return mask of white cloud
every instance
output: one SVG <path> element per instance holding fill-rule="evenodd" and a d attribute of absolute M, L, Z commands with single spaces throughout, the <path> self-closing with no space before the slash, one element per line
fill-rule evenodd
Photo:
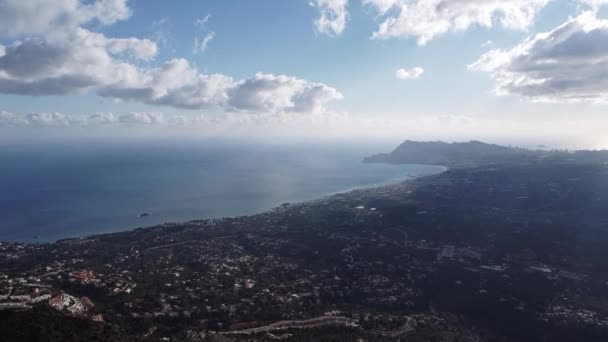
<path fill-rule="evenodd" d="M 21 115 L 5 111 L 0 111 L 0 127 L 21 127 L 25 126 L 36 127 L 66 127 L 83 124 L 86 120 L 84 117 L 75 115 L 75 116 L 65 114 L 57 112 L 37 112 Z"/>
<path fill-rule="evenodd" d="M 595 11 L 596 11 L 602 6 L 606 4 L 608 4 L 608 0 L 579 0 L 584 4 L 585 4 L 589 6 Z"/>
<path fill-rule="evenodd" d="M 276 75 L 257 73 L 255 77 L 237 82 L 227 91 L 228 99 L 227 103 L 230 109 L 237 110 L 255 112 L 310 112 L 314 113 L 324 111 L 324 104 L 329 101 L 342 98 L 342 95 L 335 89 L 320 83 L 313 83 L 293 77 L 282 75 L 274 76 Z"/>
<path fill-rule="evenodd" d="M 70 44 L 62 45 L 51 44 L 40 39 L 30 39 L 14 43 L 6 48 L 6 54 L 0 58 L 0 92 L 27 95 L 57 95 L 83 92 L 91 90 L 101 96 L 180 108 L 196 109 L 219 106 L 225 109 L 253 111 L 301 111 L 300 109 L 321 110 L 326 102 L 342 97 L 334 88 L 291 77 L 259 74 L 253 78 L 238 81 L 221 74 L 202 74 L 185 59 L 173 59 L 154 69 L 142 69 L 132 64 L 113 58 L 113 54 L 131 53 L 140 58 L 148 58 L 154 50 L 149 48 L 150 41 L 108 39 L 101 35 L 80 28 L 73 37 Z"/>
<path fill-rule="evenodd" d="M 105 25 L 109 25 L 119 21 L 124 20 L 130 17 L 132 13 L 127 4 L 128 0 L 98 0 L 89 4 L 80 5 L 81 10 L 85 16 L 81 20 L 85 22 L 95 19 Z"/>
<path fill-rule="evenodd" d="M 149 113 L 143 112 L 133 112 L 119 116 L 117 122 L 125 124 L 166 124 L 167 120 L 164 114 L 160 112 L 153 112 Z"/>
<path fill-rule="evenodd" d="M 31 34 L 59 34 L 63 31 L 75 28 L 82 24 L 94 21 L 104 25 L 109 25 L 128 18 L 132 15 L 126 0 L 99 0 L 95 1 L 63 0 L 0 0 L 0 35 L 9 36 L 17 36 Z"/>
<path fill-rule="evenodd" d="M 564 102 L 608 102 L 608 20 L 598 19 L 592 12 L 586 11 L 549 32 L 541 33 L 524 41 L 510 50 L 492 50 L 481 56 L 479 60 L 468 66 L 473 70 L 489 72 L 496 82 L 496 93 L 521 95 L 537 101 Z"/>
<path fill-rule="evenodd" d="M 0 92 L 27 95 L 44 95 L 76 93 L 104 85 L 115 83 L 130 83 L 141 74 L 136 66 L 116 57 L 128 57 L 145 60 L 151 59 L 156 55 L 157 49 L 156 44 L 149 40 L 132 38 L 124 39 L 118 39 L 108 38 L 101 34 L 92 32 L 82 28 L 78 28 L 66 35 L 66 40 L 55 41 L 39 37 L 29 38 L 12 43 L 5 48 L 5 54 L 0 57 Z"/>
<path fill-rule="evenodd" d="M 119 120 L 117 116 L 112 113 L 99 113 L 97 114 L 93 114 L 86 117 L 86 120 L 82 120 L 81 122 L 85 122 L 89 125 L 109 125 L 117 123 Z"/>
<path fill-rule="evenodd" d="M 270 125 L 274 126 L 303 124 L 344 123 L 350 120 L 349 115 L 331 112 L 325 113 L 314 113 L 310 115 L 290 115 L 284 112 L 274 113 L 241 113 L 229 112 L 216 116 L 198 113 L 189 115 L 169 114 L 161 112 L 130 112 L 125 114 L 99 113 L 90 115 L 78 114 L 68 114 L 57 112 L 36 112 L 21 114 L 0 110 L 0 129 L 8 127 L 22 127 L 61 128 L 73 127 L 134 126 L 185 126 L 194 127 L 198 126 L 235 127 L 248 127 Z"/>
<path fill-rule="evenodd" d="M 319 17 L 314 20 L 314 27 L 317 32 L 331 36 L 335 36 L 339 35 L 344 31 L 348 17 L 348 9 L 347 11 L 348 0 L 313 0 L 309 4 L 319 10 Z"/>
<path fill-rule="evenodd" d="M 5 126 L 11 127 L 16 126 L 20 126 L 25 125 L 25 120 L 22 118 L 11 112 L 3 111 L 4 110 L 0 111 L 0 127 Z"/>
<path fill-rule="evenodd" d="M 147 39 L 127 38 L 106 38 L 105 36 L 98 34 L 96 38 L 105 43 L 106 49 L 113 55 L 126 54 L 133 58 L 145 60 L 150 60 L 154 58 L 158 51 L 157 45 L 153 42 Z"/>
<path fill-rule="evenodd" d="M 93 18 L 101 23 L 108 24 L 131 15 L 125 1 L 109 0 L 81 3 L 75 0 L 36 0 L 24 2 L 9 0 L 0 0 L 0 9 L 3 5 L 18 18 L 14 18 L 13 23 L 33 19 L 39 11 L 45 24 L 35 29 L 9 29 L 4 22 L 0 22 L 0 35 L 23 34 L 27 36 L 6 46 L 0 46 L 0 93 L 27 95 L 54 95 L 92 93 L 111 98 L 179 108 L 198 109 L 216 106 L 226 110 L 256 112 L 289 112 L 324 111 L 326 102 L 342 97 L 337 90 L 325 85 L 282 75 L 258 74 L 249 79 L 235 80 L 228 76 L 219 74 L 203 74 L 185 59 L 177 58 L 168 61 L 155 68 L 142 67 L 140 61 L 149 61 L 156 57 L 158 48 L 155 42 L 147 39 L 129 38 L 110 38 L 77 25 Z M 203 51 L 214 35 L 212 34 L 199 43 L 198 51 Z M 72 26 L 55 23 L 60 18 L 65 18 Z M 204 25 L 209 21 L 209 16 L 198 23 Z"/>
<path fill-rule="evenodd" d="M 498 1 L 480 0 L 363 0 L 364 4 L 370 5 L 376 9 L 382 20 L 377 31 L 373 34 L 374 38 L 382 39 L 395 38 L 405 38 L 412 37 L 417 39 L 419 45 L 423 45 L 440 35 L 450 32 L 464 31 L 473 26 L 478 26 L 490 28 L 497 24 L 508 29 L 525 30 L 532 24 L 536 14 L 551 0 L 502 0 Z"/>
<path fill-rule="evenodd" d="M 206 52 L 208 45 L 215 37 L 215 32 L 212 31 L 207 33 L 200 39 L 197 37 L 194 38 L 193 49 L 193 53 L 196 54 L 200 53 L 203 54 Z"/>
<path fill-rule="evenodd" d="M 6 111 L 0 111 L 0 128 L 5 127 L 87 127 L 117 125 L 136 126 L 147 125 L 170 126 L 176 126 L 187 124 L 194 124 L 200 122 L 200 117 L 195 116 L 189 117 L 177 114 L 173 114 L 169 115 L 161 112 L 132 112 L 120 115 L 109 113 L 100 113 L 91 115 L 73 114 L 68 114 L 56 112 L 35 112 L 24 114 L 19 114 Z"/>
<path fill-rule="evenodd" d="M 182 59 L 174 59 L 164 64 L 161 68 L 147 71 L 138 75 L 132 84 L 123 82 L 112 84 L 99 90 L 98 95 L 142 102 L 155 105 L 162 105 L 190 109 L 198 109 L 218 106 L 226 110 L 235 111 L 262 112 L 308 112 L 325 111 L 324 106 L 327 102 L 342 98 L 341 94 L 334 88 L 321 84 L 282 75 L 262 74 L 257 74 L 252 78 L 236 81 L 227 76 L 219 74 L 206 75 L 201 73 L 186 60 Z"/>
<path fill-rule="evenodd" d="M 186 59 L 173 59 L 163 64 L 160 68 L 147 70 L 136 69 L 130 79 L 120 82 L 115 82 L 99 87 L 97 93 L 102 96 L 127 100 L 142 102 L 155 105 L 161 105 L 191 109 L 198 109 L 213 106 L 221 106 L 227 99 L 226 90 L 233 84 L 233 80 L 229 77 L 217 74 L 208 75 L 200 74 L 197 69 L 192 67 Z"/>
<path fill-rule="evenodd" d="M 80 122 L 78 117 L 71 117 L 64 114 L 56 112 L 48 113 L 40 112 L 42 113 L 30 113 L 25 116 L 26 121 L 29 125 L 38 126 L 63 126 L 65 127 L 81 123 Z"/>
<path fill-rule="evenodd" d="M 406 69 L 402 68 L 397 70 L 395 74 L 396 78 L 403 80 L 417 79 L 418 78 L 424 73 L 424 69 L 421 67 L 415 67 L 410 69 Z"/>

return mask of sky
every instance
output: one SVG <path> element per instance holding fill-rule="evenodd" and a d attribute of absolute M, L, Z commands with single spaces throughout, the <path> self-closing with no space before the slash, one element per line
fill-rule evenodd
<path fill-rule="evenodd" d="M 558 147 L 608 147 L 608 114 L 608 0 L 193 0 L 167 1 L 127 0 L 0 0 L 0 138 L 25 140 L 43 136 L 92 136 L 99 137 L 164 135 L 272 139 L 307 138 L 466 140 L 475 139 L 529 146 L 540 144 Z"/>

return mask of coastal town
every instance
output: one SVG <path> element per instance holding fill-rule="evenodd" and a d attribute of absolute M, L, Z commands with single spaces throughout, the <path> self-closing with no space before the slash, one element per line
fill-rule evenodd
<path fill-rule="evenodd" d="M 133 340 L 188 341 L 296 340 L 320 333 L 371 341 L 415 340 L 460 341 L 574 341 L 576 336 L 585 336 L 585 341 L 602 341 L 608 334 L 608 308 L 603 299 L 608 293 L 608 264 L 601 254 L 608 239 L 608 218 L 604 209 L 608 204 L 608 165 L 602 164 L 559 163 L 550 161 L 521 166 L 514 164 L 449 170 L 441 174 L 377 188 L 358 190 L 304 203 L 286 203 L 266 213 L 251 216 L 165 224 L 126 232 L 64 240 L 49 244 L 0 243 L 0 313 L 5 319 L 52 309 L 62 319 L 88 322 L 97 326 L 109 326 Z"/>

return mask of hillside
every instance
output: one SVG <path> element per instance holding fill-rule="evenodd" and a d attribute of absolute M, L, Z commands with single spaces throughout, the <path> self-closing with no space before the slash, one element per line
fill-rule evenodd
<path fill-rule="evenodd" d="M 407 140 L 390 153 L 377 154 L 364 159 L 364 162 L 369 163 L 410 164 L 424 164 L 454 166 L 471 166 L 500 163 L 508 162 L 527 161 L 534 160 L 551 154 L 553 152 L 546 152 L 538 150 L 530 150 L 519 148 L 514 148 L 474 141 L 459 143 L 448 143 L 439 141 L 435 142 L 419 142 Z"/>

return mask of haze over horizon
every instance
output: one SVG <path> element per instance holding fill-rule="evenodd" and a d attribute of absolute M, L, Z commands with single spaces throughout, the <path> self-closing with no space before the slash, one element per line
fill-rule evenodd
<path fill-rule="evenodd" d="M 540 144 L 561 148 L 608 148 L 608 138 L 603 131 L 608 121 L 605 114 L 608 95 L 608 14 L 605 0 L 519 0 L 487 1 L 421 0 L 183 1 L 179 3 L 114 0 L 81 1 L 75 0 L 0 0 L 0 140 L 27 140 L 43 138 L 190 137 L 216 137 L 240 139 L 306 141 L 317 139 L 398 141 L 405 139 L 461 141 L 473 139 L 532 147 Z"/>

